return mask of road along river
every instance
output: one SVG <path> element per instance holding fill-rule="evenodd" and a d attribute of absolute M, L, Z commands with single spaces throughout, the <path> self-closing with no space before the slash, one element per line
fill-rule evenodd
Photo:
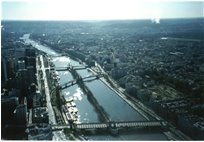
<path fill-rule="evenodd" d="M 112 89 L 99 79 L 97 79 L 90 82 L 85 82 L 85 84 L 91 92 L 99 104 L 101 106 L 108 116 L 110 121 L 147 121 L 147 119 L 139 112 L 132 107 L 124 100 Z M 72 97 L 74 103 L 75 103 L 78 110 L 78 123 L 88 123 L 101 122 L 98 112 L 94 105 L 90 102 L 87 96 L 77 84 L 62 90 L 60 95 L 64 95 L 66 99 Z M 112 139 L 119 140 L 131 138 L 131 140 L 166 140 L 168 139 L 165 134 L 161 131 L 157 131 L 150 133 L 149 131 L 145 132 L 140 132 L 136 135 L 135 133 L 131 133 L 120 135 L 119 139 L 115 138 L 110 138 L 113 136 L 100 136 L 102 135 L 86 136 L 92 139 L 98 140 Z M 30 44 L 34 47 L 48 54 L 49 55 L 54 56 L 61 55 L 50 48 L 43 45 L 29 38 L 29 34 L 25 34 L 21 39 L 23 39 L 25 43 Z M 82 66 L 78 61 L 73 60 L 66 56 L 60 56 L 58 57 L 53 57 L 52 61 L 54 62 L 55 68 L 60 67 L 67 67 L 69 63 L 71 66 Z M 73 80 L 72 74 L 68 71 L 59 71 L 56 73 L 60 76 L 59 85 L 67 82 Z M 81 77 L 85 77 L 94 74 L 86 69 L 78 70 L 76 71 Z"/>

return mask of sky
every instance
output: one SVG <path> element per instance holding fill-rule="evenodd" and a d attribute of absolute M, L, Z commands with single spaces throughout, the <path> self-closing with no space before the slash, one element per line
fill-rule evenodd
<path fill-rule="evenodd" d="M 165 0 L 161 1 L 155 0 L 149 1 L 151 0 L 34 0 L 2 0 L 1 5 L 1 19 L 4 20 L 106 20 L 129 19 L 153 19 L 158 22 L 162 18 L 185 18 L 200 17 L 204 17 L 204 1 L 175 1 Z"/>

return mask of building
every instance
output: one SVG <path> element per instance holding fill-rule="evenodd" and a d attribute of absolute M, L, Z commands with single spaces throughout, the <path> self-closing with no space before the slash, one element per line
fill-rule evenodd
<path fill-rule="evenodd" d="M 199 140 L 203 140 L 204 138 L 204 118 L 197 116 L 189 115 L 185 114 L 187 115 L 179 115 L 178 118 L 178 125 L 180 129 L 194 139 Z"/>
<path fill-rule="evenodd" d="M 36 91 L 35 95 L 33 97 L 33 102 L 32 107 L 34 108 L 41 107 L 42 106 L 42 102 L 41 98 L 42 100 L 41 96 L 40 91 Z"/>
<path fill-rule="evenodd" d="M 36 124 L 29 127 L 26 132 L 28 133 L 28 140 L 52 140 L 52 136 L 53 136 L 52 132 L 52 128 L 50 124 L 46 124 L 44 123 L 42 124 L 37 124 L 36 126 Z"/>
<path fill-rule="evenodd" d="M 18 69 L 17 76 L 17 88 L 20 89 L 24 89 L 28 88 L 28 78 L 27 69 L 20 69 L 19 71 Z"/>
<path fill-rule="evenodd" d="M 19 104 L 18 99 L 17 97 L 13 97 L 1 96 L 1 123 L 2 127 L 4 125 L 11 120 L 14 119 L 14 115 L 13 113 L 16 108 L 18 105 Z"/>
<path fill-rule="evenodd" d="M 31 83 L 36 83 L 37 80 L 36 79 L 35 72 L 36 74 L 35 69 L 33 66 L 27 66 L 27 72 L 28 78 L 27 82 L 28 80 L 28 85 L 33 84 Z"/>
<path fill-rule="evenodd" d="M 16 124 L 21 125 L 27 125 L 28 120 L 27 111 L 27 106 L 25 104 L 21 104 L 17 106 L 16 111 Z"/>
<path fill-rule="evenodd" d="M 36 58 L 34 57 L 25 57 L 25 61 L 26 67 L 31 66 L 33 66 L 35 69 L 36 65 Z"/>
<path fill-rule="evenodd" d="M 111 71 L 111 74 L 114 79 L 118 79 L 123 77 L 128 73 L 122 68 L 115 67 L 115 69 L 114 67 Z"/>
<path fill-rule="evenodd" d="M 23 60 L 18 60 L 18 70 L 22 70 L 25 69 L 25 61 Z"/>
<path fill-rule="evenodd" d="M 35 49 L 26 49 L 25 52 L 25 56 L 30 57 L 35 57 L 36 55 Z"/>
<path fill-rule="evenodd" d="M 2 75 L 1 81 L 2 83 L 2 81 L 5 82 L 8 80 L 8 76 L 7 67 L 7 63 L 6 65 L 7 62 L 5 58 L 1 58 L 1 77 Z"/>
<path fill-rule="evenodd" d="M 46 107 L 37 107 L 39 108 L 34 108 L 32 112 L 32 123 L 49 123 L 48 110 Z"/>

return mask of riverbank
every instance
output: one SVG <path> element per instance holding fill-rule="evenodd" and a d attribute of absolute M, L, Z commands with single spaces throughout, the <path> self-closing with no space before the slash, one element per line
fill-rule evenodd
<path fill-rule="evenodd" d="M 111 87 L 111 90 L 118 94 L 118 92 L 116 91 L 114 91 L 116 90 Z M 121 92 L 120 92 L 121 94 L 120 94 L 121 96 L 119 97 L 123 98 L 123 100 L 125 99 L 122 97 L 125 97 L 121 95 L 123 93 Z M 109 86 L 110 86 L 110 85 L 109 84 Z M 126 103 L 127 103 L 127 102 L 126 101 Z"/>

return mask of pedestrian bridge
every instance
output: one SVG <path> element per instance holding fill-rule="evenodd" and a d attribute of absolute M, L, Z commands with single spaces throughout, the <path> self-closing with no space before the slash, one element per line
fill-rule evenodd
<path fill-rule="evenodd" d="M 138 128 L 145 127 L 150 127 L 150 128 L 166 126 L 167 122 L 165 121 L 129 121 L 125 122 L 117 122 L 101 123 L 86 123 L 76 124 L 72 124 L 72 127 L 70 124 L 58 125 L 52 125 L 52 128 L 53 130 L 58 129 L 64 129 L 66 128 L 71 129 L 71 127 L 74 129 L 100 129 L 113 128 L 134 127 Z"/>

